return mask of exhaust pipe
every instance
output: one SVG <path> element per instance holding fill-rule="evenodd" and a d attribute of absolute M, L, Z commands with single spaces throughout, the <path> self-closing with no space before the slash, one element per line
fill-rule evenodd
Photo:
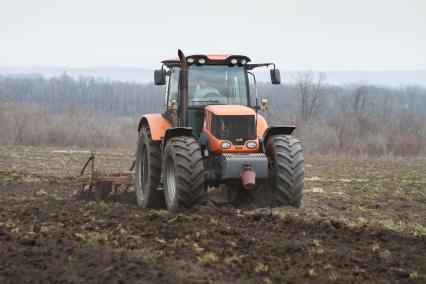
<path fill-rule="evenodd" d="M 182 127 L 188 127 L 188 76 L 188 65 L 184 54 L 179 48 L 178 52 L 178 56 L 180 61 L 181 70 L 181 74 L 179 77 L 180 98 L 180 103 L 178 112 L 179 118 L 179 126 Z"/>
<path fill-rule="evenodd" d="M 255 184 L 256 177 L 256 173 L 253 168 L 249 167 L 244 167 L 240 175 L 242 180 L 243 187 L 248 190 L 252 190 L 255 189 L 256 183 Z"/>

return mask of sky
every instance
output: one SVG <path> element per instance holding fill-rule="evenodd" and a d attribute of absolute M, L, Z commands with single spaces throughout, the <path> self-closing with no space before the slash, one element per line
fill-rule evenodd
<path fill-rule="evenodd" d="M 202 53 L 230 53 L 247 55 L 255 62 L 275 62 L 280 68 L 288 70 L 426 70 L 426 0 L 301 0 L 283 1 L 217 0 L 213 1 L 193 0 L 168 1 L 112 0 L 0 0 L 0 66 L 28 67 L 40 66 L 95 67 L 129 67 L 158 68 L 162 59 L 176 57 L 178 47 L 187 54 Z"/>

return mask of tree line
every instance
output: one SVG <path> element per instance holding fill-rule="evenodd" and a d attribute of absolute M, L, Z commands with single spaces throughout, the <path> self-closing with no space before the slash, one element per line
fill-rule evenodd
<path fill-rule="evenodd" d="M 320 73 L 304 72 L 282 85 L 272 85 L 268 83 L 257 83 L 259 97 L 267 97 L 272 110 L 262 113 L 271 124 L 297 124 L 297 135 L 301 138 L 307 153 L 334 154 L 418 156 L 426 154 L 426 89 L 418 86 L 391 87 L 372 85 L 362 82 L 338 86 L 327 84 L 327 77 Z M 137 133 L 136 129 L 139 117 L 145 113 L 163 111 L 165 88 L 151 84 L 111 81 L 100 78 L 86 77 L 73 78 L 64 73 L 60 77 L 46 78 L 39 76 L 0 76 L 0 144 L 94 147 L 135 147 Z M 254 85 L 251 85 L 252 102 L 254 102 Z"/>
<path fill-rule="evenodd" d="M 58 77 L 46 78 L 39 75 L 31 76 L 0 77 L 0 90 L 3 94 L 4 101 L 15 103 L 29 103 L 42 105 L 50 113 L 63 113 L 74 108 L 79 108 L 87 111 L 94 112 L 113 113 L 120 116 L 130 116 L 155 110 L 160 110 L 163 102 L 164 88 L 157 88 L 152 84 L 140 84 L 129 82 L 112 81 L 99 78 L 81 76 L 76 80 L 65 73 Z"/>

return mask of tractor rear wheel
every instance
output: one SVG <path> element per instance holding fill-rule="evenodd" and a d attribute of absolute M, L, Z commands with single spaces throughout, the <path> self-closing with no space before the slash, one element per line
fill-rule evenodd
<path fill-rule="evenodd" d="M 165 200 L 167 206 L 170 211 L 178 212 L 192 207 L 201 201 L 205 194 L 204 177 L 204 169 L 200 146 L 197 140 L 191 137 L 180 136 L 172 138 L 167 142 L 164 155 L 163 170 L 163 179 Z"/>
<path fill-rule="evenodd" d="M 135 184 L 137 203 L 140 207 L 147 208 L 164 208 L 165 206 L 164 196 L 162 192 L 156 189 L 158 188 L 161 176 L 161 152 L 160 143 L 152 140 L 150 130 L 149 128 L 145 126 L 140 131 L 136 155 L 135 170 Z"/>
<path fill-rule="evenodd" d="M 301 143 L 297 138 L 291 135 L 276 135 L 269 138 L 266 147 L 266 155 L 268 156 L 269 164 L 269 179 L 265 187 L 266 194 L 271 196 L 271 206 L 277 206 L 288 205 L 299 208 L 301 204 L 304 192 L 304 160 Z"/>

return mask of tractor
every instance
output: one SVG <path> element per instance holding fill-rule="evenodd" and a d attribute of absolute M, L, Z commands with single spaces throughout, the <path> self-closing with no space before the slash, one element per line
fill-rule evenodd
<path fill-rule="evenodd" d="M 266 97 L 259 100 L 257 94 L 256 79 L 251 70 L 260 67 L 270 68 L 271 84 L 281 84 L 280 72 L 273 63 L 252 64 L 249 57 L 240 55 L 194 55 L 186 56 L 178 49 L 178 58 L 162 61 L 161 69 L 154 71 L 154 85 L 166 85 L 164 113 L 146 114 L 141 117 L 138 127 L 139 135 L 136 154 L 135 171 L 135 187 L 138 206 L 145 208 L 167 208 L 171 211 L 178 212 L 191 208 L 201 201 L 209 189 L 221 186 L 226 188 L 226 195 L 230 202 L 236 202 L 242 198 L 259 207 L 287 206 L 300 207 L 304 192 L 304 161 L 301 143 L 293 134 L 295 127 L 290 125 L 268 126 L 266 119 L 258 112 L 270 109 Z M 251 100 L 249 76 L 254 78 L 255 97 Z"/>

